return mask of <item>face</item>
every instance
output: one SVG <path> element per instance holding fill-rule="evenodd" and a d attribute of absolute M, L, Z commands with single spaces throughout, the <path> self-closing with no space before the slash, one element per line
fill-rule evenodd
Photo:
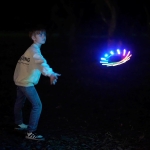
<path fill-rule="evenodd" d="M 41 32 L 39 33 L 38 33 L 32 36 L 32 38 L 34 42 L 34 43 L 41 44 L 39 45 L 44 44 L 45 44 L 46 40 L 46 36 L 45 32 Z"/>

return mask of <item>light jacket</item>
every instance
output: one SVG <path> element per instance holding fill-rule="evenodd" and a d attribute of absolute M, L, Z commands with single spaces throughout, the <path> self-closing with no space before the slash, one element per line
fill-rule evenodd
<path fill-rule="evenodd" d="M 48 65 L 46 59 L 42 56 L 39 45 L 33 44 L 32 44 L 19 59 L 14 72 L 14 77 L 13 77 L 15 84 L 19 86 L 23 86 L 27 87 L 29 86 L 33 86 L 37 84 L 38 84 L 41 74 L 43 74 L 45 76 L 50 76 L 53 72 L 52 68 Z"/>

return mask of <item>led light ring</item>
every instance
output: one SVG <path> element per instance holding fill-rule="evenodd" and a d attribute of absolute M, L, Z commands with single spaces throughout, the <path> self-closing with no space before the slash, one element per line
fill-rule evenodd
<path fill-rule="evenodd" d="M 123 59 L 117 62 L 108 62 L 110 57 L 112 57 L 114 54 L 113 50 L 112 52 L 111 50 L 109 55 L 107 54 L 105 54 L 103 58 L 102 57 L 100 63 L 102 63 L 102 65 L 111 66 L 115 66 L 120 65 L 128 61 L 128 59 L 129 61 L 132 55 L 131 55 L 129 50 L 126 56 L 126 51 L 124 48 L 122 56 Z M 117 55 L 120 55 L 121 53 L 119 49 L 117 49 Z"/>
<path fill-rule="evenodd" d="M 128 56 L 127 56 L 120 61 L 116 62 L 108 63 L 101 64 L 103 65 L 112 66 L 120 65 L 124 63 L 129 60 L 132 55 Z"/>

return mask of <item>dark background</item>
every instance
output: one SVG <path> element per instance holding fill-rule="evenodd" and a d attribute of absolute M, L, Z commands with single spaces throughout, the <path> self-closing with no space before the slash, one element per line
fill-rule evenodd
<path fill-rule="evenodd" d="M 69 132 L 69 134 L 81 133 L 84 131 L 90 133 L 96 133 L 101 132 L 100 138 L 108 132 L 110 132 L 116 138 L 123 141 L 127 139 L 127 146 L 134 145 L 138 149 L 142 148 L 148 150 L 149 144 L 150 106 L 150 89 L 149 85 L 150 81 L 149 61 L 150 47 L 149 42 L 150 38 L 149 25 L 150 21 L 149 17 L 150 13 L 149 9 L 150 7 L 147 1 L 125 1 L 113 0 L 108 2 L 115 8 L 116 16 L 116 25 L 110 37 L 108 33 L 111 26 L 112 13 L 105 0 L 74 1 L 64 0 L 58 0 L 56 1 L 50 1 L 46 3 L 42 2 L 35 4 L 24 2 L 17 3 L 11 2 L 6 2 L 1 5 L 0 14 L 1 18 L 0 22 L 0 57 L 1 73 L 0 78 L 1 86 L 0 97 L 1 95 L 0 111 L 0 115 L 3 121 L 1 124 L 1 135 L 6 139 L 3 145 L 8 145 L 6 136 L 11 137 L 8 133 L 4 135 L 5 131 L 13 121 L 13 107 L 15 100 L 16 92 L 16 88 L 13 81 L 13 74 L 18 59 L 32 43 L 28 36 L 29 30 L 38 25 L 45 27 L 47 31 L 47 40 L 41 49 L 42 53 L 54 71 L 62 74 L 55 86 L 50 86 L 48 78 L 41 76 L 39 83 L 36 87 L 43 104 L 43 109 L 39 126 L 39 130 L 49 138 L 48 133 L 54 136 L 52 142 L 56 141 L 55 136 L 62 135 Z M 120 40 L 124 48 L 131 51 L 132 55 L 131 59 L 124 64 L 114 67 L 110 67 L 102 66 L 99 62 L 101 57 L 108 48 L 109 39 L 114 40 L 112 45 L 116 48 Z M 27 101 L 24 110 L 25 123 L 27 123 L 30 110 L 30 105 Z M 78 149 L 85 141 L 80 143 Z M 121 146 L 125 148 L 125 144 Z M 112 144 L 110 149 L 113 148 Z"/>

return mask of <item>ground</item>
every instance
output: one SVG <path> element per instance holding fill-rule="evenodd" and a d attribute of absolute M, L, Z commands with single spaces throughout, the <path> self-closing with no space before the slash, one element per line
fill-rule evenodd
<path fill-rule="evenodd" d="M 129 42 L 132 48 L 133 55 L 130 61 L 120 66 L 109 68 L 101 66 L 98 61 L 99 50 L 104 40 L 98 39 L 81 39 L 76 44 L 76 51 L 65 50 L 67 44 L 61 40 L 56 39 L 52 40 L 42 48 L 46 50 L 49 46 L 51 51 L 43 51 L 43 54 L 54 69 L 57 72 L 62 74 L 56 86 L 50 86 L 48 78 L 42 76 L 38 85 L 36 85 L 37 90 L 42 100 L 43 108 L 37 132 L 45 136 L 45 141 L 32 141 L 24 139 L 24 133 L 15 132 L 13 128 L 13 107 L 15 100 L 15 86 L 12 79 L 14 68 L 19 57 L 30 44 L 26 37 L 3 37 L 1 41 L 1 87 L 0 94 L 1 98 L 0 109 L 0 115 L 1 119 L 0 124 L 0 150 L 83 150 L 149 150 L 150 146 L 149 142 L 150 138 L 150 118 L 149 103 L 150 105 L 148 59 L 149 47 L 148 42 L 135 39 L 133 39 Z M 28 124 L 28 119 L 31 107 L 28 101 L 27 101 L 24 107 L 24 122 Z"/>

